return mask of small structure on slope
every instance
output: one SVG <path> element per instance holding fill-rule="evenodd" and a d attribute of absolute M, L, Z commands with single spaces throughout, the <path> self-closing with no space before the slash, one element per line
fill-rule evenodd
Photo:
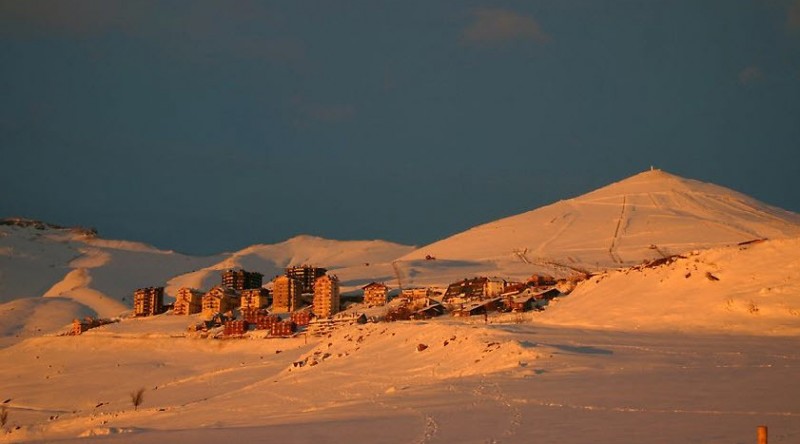
<path fill-rule="evenodd" d="M 95 317 L 87 317 L 82 320 L 74 319 L 72 325 L 71 334 L 76 336 L 81 334 L 86 331 L 100 326 L 116 322 L 119 322 L 115 320 L 94 318 Z"/>
<path fill-rule="evenodd" d="M 244 320 L 229 320 L 224 323 L 223 330 L 223 336 L 230 337 L 241 337 L 247 332 L 249 325 L 248 321 Z"/>
<path fill-rule="evenodd" d="M 478 315 L 485 315 L 490 312 L 497 311 L 502 299 L 500 298 L 494 298 L 481 301 L 472 302 L 464 305 L 460 308 L 452 311 L 452 315 L 455 317 L 468 317 Z"/>
<path fill-rule="evenodd" d="M 503 286 L 502 281 L 493 281 L 486 277 L 474 277 L 476 278 L 466 279 L 450 284 L 447 289 L 443 298 L 444 303 L 453 305 L 482 300 L 487 298 L 499 296 L 503 291 Z"/>
<path fill-rule="evenodd" d="M 271 324 L 269 329 L 271 337 L 288 337 L 292 336 L 296 332 L 297 328 L 296 324 L 291 321 L 280 321 Z"/>
<path fill-rule="evenodd" d="M 324 336 L 339 328 L 357 324 L 364 324 L 368 321 L 366 315 L 362 313 L 341 313 L 330 318 L 321 318 L 313 319 L 308 325 L 308 333 L 314 336 Z"/>
<path fill-rule="evenodd" d="M 439 316 L 443 315 L 446 311 L 445 307 L 441 304 L 432 300 L 430 304 L 410 314 L 409 318 L 415 320 L 428 319 Z"/>

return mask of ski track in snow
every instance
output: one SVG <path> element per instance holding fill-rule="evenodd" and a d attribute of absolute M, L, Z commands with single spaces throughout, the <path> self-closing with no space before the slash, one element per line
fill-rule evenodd
<path fill-rule="evenodd" d="M 608 250 L 612 260 L 617 263 L 621 264 L 625 263 L 616 251 L 616 247 L 619 242 L 621 234 L 621 228 L 624 220 L 627 207 L 627 196 L 623 194 L 620 215 L 618 219 L 612 239 L 611 244 Z"/>
<path fill-rule="evenodd" d="M 722 204 L 737 211 L 749 214 L 754 216 L 757 218 L 767 218 L 779 223 L 787 227 L 792 227 L 792 225 L 788 223 L 783 219 L 775 215 L 765 211 L 755 211 L 748 207 L 744 205 L 739 201 L 734 200 L 725 198 L 717 200 Z"/>
<path fill-rule="evenodd" d="M 560 219 L 562 219 L 561 226 L 554 234 L 539 245 L 533 253 L 537 256 L 541 256 L 550 244 L 557 240 L 573 225 L 576 218 L 574 214 L 575 209 L 571 203 L 562 201 L 562 206 L 567 206 L 567 213 L 563 215 Z"/>
<path fill-rule="evenodd" d="M 436 436 L 438 429 L 438 424 L 433 416 L 427 415 L 425 417 L 425 423 L 423 435 L 422 439 L 419 441 L 419 444 L 424 444 L 429 442 Z"/>
<path fill-rule="evenodd" d="M 709 211 L 708 207 L 702 204 L 702 202 L 695 196 L 699 193 L 679 192 L 675 194 L 683 199 L 679 206 L 681 208 L 691 208 L 695 210 L 693 214 L 706 224 L 712 224 L 723 228 L 733 232 L 739 235 L 743 235 L 749 238 L 755 238 L 759 237 L 757 234 L 751 231 L 742 229 L 742 228 L 720 220 L 712 214 L 711 216 L 708 215 Z M 751 212 L 749 213 L 759 215 L 759 213 Z M 760 215 L 759 218 L 764 216 Z M 705 196 L 703 194 L 698 195 Z"/>
<path fill-rule="evenodd" d="M 522 418 L 522 414 L 520 410 L 507 396 L 498 383 L 490 381 L 482 377 L 478 387 L 473 393 L 498 404 L 501 409 L 508 410 L 508 415 L 502 415 L 508 418 L 508 423 L 507 427 L 502 434 L 503 439 L 512 437 L 517 433 L 517 429 L 521 426 Z M 498 442 L 493 437 L 490 442 Z"/>

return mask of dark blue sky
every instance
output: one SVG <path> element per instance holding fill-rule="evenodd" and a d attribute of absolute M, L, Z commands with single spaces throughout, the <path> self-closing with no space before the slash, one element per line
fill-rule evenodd
<path fill-rule="evenodd" d="M 302 232 L 340 239 L 379 238 L 421 245 L 481 223 L 578 195 L 654 166 L 676 174 L 724 185 L 795 212 L 800 207 L 800 0 L 643 1 L 553 0 L 509 2 L 453 1 L 291 1 L 287 2 L 73 1 L 0 1 L 0 216 L 24 216 L 56 223 L 97 227 L 104 237 L 138 240 L 189 253 L 231 251 L 253 243 L 280 241 Z"/>

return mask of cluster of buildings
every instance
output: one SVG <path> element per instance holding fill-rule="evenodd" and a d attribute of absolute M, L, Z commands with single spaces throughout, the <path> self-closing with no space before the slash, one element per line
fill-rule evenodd
<path fill-rule="evenodd" d="M 324 268 L 304 265 L 286 268 L 284 275 L 276 276 L 271 282 L 271 291 L 263 287 L 263 274 L 240 269 L 222 271 L 220 284 L 205 292 L 188 287 L 179 289 L 173 306 L 164 305 L 164 287 L 150 287 L 137 289 L 134 293 L 134 312 L 136 316 L 152 316 L 172 309 L 174 315 L 189 315 L 202 313 L 210 325 L 224 325 L 225 335 L 238 335 L 252 328 L 270 331 L 272 336 L 285 336 L 294 334 L 298 327 L 308 327 L 309 332 L 324 333 L 338 325 L 364 321 L 361 316 L 340 314 L 341 300 L 339 280 Z M 456 317 L 480 315 L 493 311 L 524 311 L 540 308 L 560 293 L 556 288 L 557 280 L 548 276 L 533 275 L 525 282 L 514 282 L 497 278 L 475 277 L 451 283 L 447 288 L 406 288 L 394 293 L 399 300 L 393 304 L 385 316 L 386 320 L 425 319 L 449 313 Z M 390 289 L 385 283 L 373 282 L 362 287 L 364 304 L 367 308 L 386 306 L 390 299 Z"/>
<path fill-rule="evenodd" d="M 555 287 L 560 283 L 551 276 L 533 275 L 525 282 L 518 282 L 495 278 L 481 277 L 470 278 L 452 283 L 445 289 L 431 288 L 423 288 L 403 289 L 400 294 L 401 303 L 394 307 L 387 315 L 387 320 L 425 319 L 449 313 L 456 317 L 466 317 L 487 314 L 494 311 L 513 312 L 521 312 L 543 308 L 548 302 L 562 293 Z"/>
<path fill-rule="evenodd" d="M 137 289 L 134 293 L 134 316 L 150 316 L 160 314 L 172 308 L 174 315 L 190 315 L 200 313 L 211 319 L 234 319 L 234 310 L 239 310 L 244 321 L 254 325 L 260 325 L 267 329 L 287 329 L 281 325 L 274 327 L 278 314 L 290 314 L 288 322 L 298 325 L 307 325 L 311 317 L 322 318 L 329 318 L 340 311 L 341 303 L 339 279 L 334 275 L 328 274 L 325 268 L 304 265 L 286 268 L 284 275 L 278 276 L 272 280 L 272 292 L 263 287 L 263 274 L 240 269 L 224 271 L 221 275 L 221 283 L 205 292 L 196 289 L 185 287 L 178 290 L 174 304 L 170 306 L 164 304 L 164 287 L 150 287 Z M 310 308 L 305 302 L 304 296 L 311 296 Z M 232 324 L 232 332 L 240 328 Z"/>

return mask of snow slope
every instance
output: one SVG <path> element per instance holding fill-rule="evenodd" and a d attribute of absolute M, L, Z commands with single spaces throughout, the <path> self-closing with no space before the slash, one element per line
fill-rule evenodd
<path fill-rule="evenodd" d="M 219 283 L 221 270 L 239 267 L 263 273 L 267 279 L 282 272 L 286 266 L 305 264 L 323 266 L 340 276 L 345 290 L 357 288 L 373 280 L 387 281 L 394 277 L 390 261 L 411 251 L 413 247 L 382 241 L 334 241 L 311 236 L 301 236 L 273 245 L 255 245 L 236 252 L 204 257 L 196 257 L 159 249 L 142 243 L 98 238 L 95 233 L 83 229 L 65 228 L 31 220 L 11 219 L 9 225 L 0 224 L 0 347 L 27 336 L 55 331 L 78 317 L 92 316 L 113 317 L 130 310 L 134 289 L 150 286 L 166 286 L 167 295 L 175 296 L 178 288 L 185 286 L 206 290 Z"/>
<path fill-rule="evenodd" d="M 769 424 L 772 442 L 797 442 L 800 436 L 800 385 L 796 377 L 800 364 L 795 338 L 669 333 L 626 333 L 543 327 L 527 324 L 470 323 L 450 319 L 355 326 L 322 338 L 215 340 L 184 337 L 187 317 L 163 316 L 149 319 L 134 319 L 98 328 L 77 337 L 39 337 L 0 350 L 1 398 L 7 399 L 9 422 L 6 433 L 0 432 L 0 442 L 80 442 L 90 436 L 101 442 L 176 442 L 213 443 L 233 437 L 250 441 L 313 443 L 358 442 L 390 443 L 485 442 L 525 443 L 530 442 L 595 443 L 754 442 L 756 425 Z M 128 394 L 144 387 L 143 404 L 135 410 Z"/>
<path fill-rule="evenodd" d="M 25 337 L 55 331 L 79 317 L 92 316 L 109 317 L 116 316 L 130 309 L 132 293 L 136 288 L 154 285 L 161 285 L 173 276 L 218 261 L 219 257 L 199 258 L 163 250 L 141 243 L 100 239 L 94 233 L 83 229 L 59 227 L 36 221 L 21 219 L 6 219 L 0 226 L 0 347 Z"/>
<path fill-rule="evenodd" d="M 221 261 L 199 270 L 173 278 L 169 281 L 167 292 L 174 295 L 179 287 L 190 287 L 202 289 L 208 289 L 220 282 L 220 271 L 232 268 L 243 268 L 250 271 L 257 271 L 263 274 L 265 282 L 280 274 L 289 266 L 308 265 L 323 267 L 339 277 L 343 291 L 353 290 L 372 281 L 387 281 L 395 279 L 389 262 L 411 251 L 414 247 L 379 240 L 363 241 L 337 241 L 312 236 L 302 235 L 277 244 L 261 244 L 251 246 L 230 255 Z"/>
<path fill-rule="evenodd" d="M 9 425 L 0 432 L 0 442 L 80 442 L 89 437 L 102 442 L 217 442 L 232 437 L 252 441 L 315 443 L 338 442 L 416 442 L 711 443 L 754 442 L 756 425 L 769 425 L 771 443 L 800 441 L 800 355 L 796 351 L 800 322 L 800 237 L 792 235 L 795 215 L 768 208 L 714 186 L 681 179 L 669 186 L 692 185 L 695 200 L 704 199 L 705 210 L 671 202 L 672 219 L 654 207 L 628 207 L 629 195 L 663 181 L 662 172 L 645 173 L 644 181 L 620 182 L 627 212 L 648 217 L 625 216 L 611 250 L 575 244 L 581 234 L 566 228 L 547 245 L 563 245 L 568 266 L 555 266 L 551 257 L 525 263 L 520 256 L 457 257 L 457 252 L 486 251 L 468 242 L 451 245 L 438 260 L 415 259 L 410 247 L 378 241 L 339 242 L 304 236 L 274 245 L 256 245 L 232 254 L 209 258 L 194 271 L 169 279 L 169 288 L 186 285 L 204 288 L 218 281 L 220 269 L 239 267 L 276 275 L 286 266 L 306 263 L 328 267 L 352 288 L 368 279 L 389 280 L 395 271 L 407 282 L 449 282 L 467 272 L 528 273 L 533 267 L 564 272 L 581 267 L 591 254 L 608 255 L 606 270 L 579 284 L 574 292 L 553 302 L 543 313 L 493 314 L 488 320 L 443 318 L 433 320 L 359 325 L 343 328 L 326 337 L 207 339 L 186 330 L 199 316 L 163 316 L 123 320 L 74 337 L 49 335 L 73 317 L 113 310 L 120 294 L 109 287 L 139 260 L 153 260 L 152 268 L 176 259 L 173 255 L 136 244 L 75 238 L 76 234 L 16 227 L 0 230 L 0 254 L 5 255 L 3 286 L 41 296 L 9 299 L 0 310 L 0 399 L 8 407 Z M 573 206 L 583 208 L 582 216 L 600 217 L 605 191 Z M 659 264 L 622 268 L 632 256 L 642 253 L 644 259 L 683 253 Z M 131 405 L 130 393 L 144 387 L 144 403 L 137 410 Z M 721 192 L 738 203 L 714 208 Z M 156 275 L 151 268 L 131 271 L 139 279 Z M 650 192 L 664 203 L 678 191 Z M 706 239 L 692 238 L 692 226 L 708 231 Z M 650 236 L 659 236 L 665 242 L 644 248 Z M 28 276 L 34 282 L 8 280 L 6 276 Z M 735 245 L 762 236 L 771 240 Z M 413 258 L 394 263 L 392 259 L 402 255 Z M 737 212 L 746 201 L 752 210 Z M 625 261 L 615 263 L 612 251 Z"/>
<path fill-rule="evenodd" d="M 538 209 L 485 224 L 423 247 L 399 259 L 402 267 L 408 271 L 409 279 L 424 282 L 438 270 L 449 268 L 467 274 L 527 275 L 542 270 L 561 275 L 582 271 L 631 266 L 650 260 L 695 249 L 715 247 L 756 239 L 800 236 L 800 215 L 767 205 L 745 195 L 720 186 L 683 178 L 658 170 L 644 172 L 578 197 L 558 202 Z M 439 264 L 423 260 L 427 254 L 436 257 Z"/>
<path fill-rule="evenodd" d="M 580 283 L 570 295 L 560 299 L 544 312 L 535 315 L 534 320 L 542 323 L 622 330 L 722 331 L 754 334 L 800 335 L 800 238 L 790 238 L 692 252 L 656 267 L 641 267 L 607 272 Z"/>

